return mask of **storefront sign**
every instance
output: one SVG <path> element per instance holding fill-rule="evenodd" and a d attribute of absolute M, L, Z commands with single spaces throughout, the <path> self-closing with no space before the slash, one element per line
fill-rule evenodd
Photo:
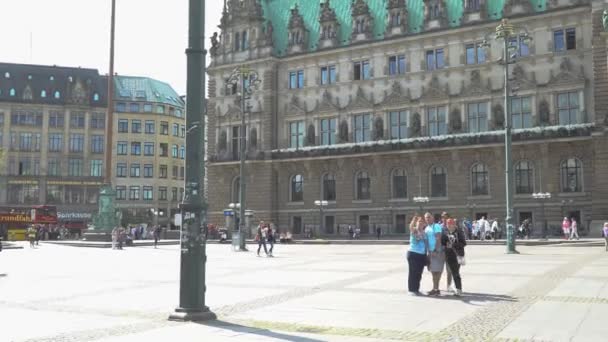
<path fill-rule="evenodd" d="M 18 214 L 0 214 L 0 222 L 5 223 L 31 223 L 32 221 L 31 217 L 26 215 Z"/>
<path fill-rule="evenodd" d="M 38 181 L 32 180 L 10 180 L 9 179 L 8 184 L 26 184 L 37 185 L 38 183 Z"/>
<path fill-rule="evenodd" d="M 93 181 L 66 181 L 62 180 L 60 181 L 54 180 L 50 180 L 46 183 L 49 185 L 80 185 L 99 186 L 103 184 L 101 182 Z"/>
<path fill-rule="evenodd" d="M 78 221 L 89 220 L 93 217 L 91 213 L 68 212 L 59 212 L 57 213 L 58 219 L 65 221 Z"/>

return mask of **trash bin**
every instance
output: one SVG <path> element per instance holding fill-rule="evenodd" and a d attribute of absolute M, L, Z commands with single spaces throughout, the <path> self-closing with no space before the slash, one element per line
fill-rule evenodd
<path fill-rule="evenodd" d="M 239 251 L 240 247 L 240 243 L 241 239 L 240 232 L 236 231 L 237 232 L 232 232 L 231 237 L 233 251 Z"/>

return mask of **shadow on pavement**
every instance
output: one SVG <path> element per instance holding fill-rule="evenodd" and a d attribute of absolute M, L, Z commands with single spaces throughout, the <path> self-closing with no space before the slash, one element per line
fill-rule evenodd
<path fill-rule="evenodd" d="M 0 273 L 0 277 L 5 277 L 9 275 L 5 273 Z"/>
<path fill-rule="evenodd" d="M 464 292 L 462 296 L 458 297 L 453 295 L 446 295 L 435 297 L 429 297 L 445 300 L 450 300 L 461 301 L 467 304 L 472 305 L 479 305 L 477 304 L 471 303 L 472 301 L 479 302 L 517 302 L 518 300 L 517 298 L 507 295 L 491 294 Z"/>
<path fill-rule="evenodd" d="M 290 335 L 288 334 L 275 332 L 267 329 L 263 329 L 241 325 L 219 320 L 214 321 L 196 323 L 202 325 L 224 329 L 226 329 L 237 333 L 257 335 L 267 337 L 293 342 L 324 342 L 324 340 L 320 340 L 316 339 L 299 336 Z"/>

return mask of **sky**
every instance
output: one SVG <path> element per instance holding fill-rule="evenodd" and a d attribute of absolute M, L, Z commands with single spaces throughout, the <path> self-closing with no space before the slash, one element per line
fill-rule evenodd
<path fill-rule="evenodd" d="M 3 15 L 0 21 L 0 62 L 67 66 L 99 69 L 100 74 L 107 74 L 109 69 L 110 14 L 111 0 L 0 0 L 0 11 Z M 120 75 L 147 76 L 169 83 L 181 95 L 185 95 L 186 87 L 186 56 L 184 52 L 187 46 L 188 32 L 188 0 L 116 0 L 116 32 L 115 71 Z M 221 16 L 223 0 L 206 0 L 206 9 L 205 36 L 210 37 L 217 28 Z M 208 50 L 210 45 L 208 37 L 204 43 Z"/>

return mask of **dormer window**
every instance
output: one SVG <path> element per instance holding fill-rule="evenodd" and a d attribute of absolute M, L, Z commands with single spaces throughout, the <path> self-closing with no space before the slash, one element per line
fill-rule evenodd
<path fill-rule="evenodd" d="M 6 79 L 10 79 L 11 75 L 9 72 L 5 72 L 5 75 L 4 75 Z"/>
<path fill-rule="evenodd" d="M 56 99 L 60 99 L 61 97 L 61 95 L 59 91 L 56 91 L 54 94 L 54 98 Z"/>
<path fill-rule="evenodd" d="M 359 19 L 355 21 L 355 33 L 359 34 L 360 33 L 364 33 L 365 31 L 366 23 L 365 19 Z"/>
<path fill-rule="evenodd" d="M 31 74 L 27 76 L 28 81 L 29 80 L 32 80 L 32 75 Z"/>
<path fill-rule="evenodd" d="M 93 101 L 96 102 L 98 102 L 100 98 L 98 93 L 94 93 L 93 97 Z"/>
<path fill-rule="evenodd" d="M 296 53 L 303 52 L 307 43 L 307 30 L 305 26 L 304 20 L 302 16 L 299 12 L 298 6 L 297 5 L 291 10 L 291 14 L 288 26 L 288 41 L 289 53 Z"/>
<path fill-rule="evenodd" d="M 47 97 L 47 93 L 46 90 L 42 90 L 41 93 L 41 98 L 45 98 Z"/>
<path fill-rule="evenodd" d="M 355 0 L 352 5 L 352 14 L 353 26 L 352 41 L 359 41 L 368 39 L 372 38 L 372 34 L 373 20 L 372 16 L 366 1 L 362 0 Z"/>
<path fill-rule="evenodd" d="M 435 4 L 435 5 L 431 7 L 431 11 L 430 18 L 432 20 L 439 19 L 441 14 L 440 9 L 438 4 Z"/>
<path fill-rule="evenodd" d="M 401 14 L 399 13 L 395 13 L 391 15 L 390 23 L 392 27 L 400 26 L 401 24 Z"/>
<path fill-rule="evenodd" d="M 234 41 L 235 45 L 235 51 L 240 51 L 241 43 L 240 34 L 238 31 L 236 34 L 235 32 L 235 37 Z"/>
<path fill-rule="evenodd" d="M 16 95 L 16 90 L 13 88 L 12 87 L 9 91 L 9 96 L 11 97 L 15 97 Z"/>
<path fill-rule="evenodd" d="M 50 81 L 54 81 L 55 80 L 54 76 L 50 76 L 49 79 Z"/>
<path fill-rule="evenodd" d="M 447 16 L 445 12 L 445 5 L 444 1 L 448 0 L 423 0 L 425 7 L 425 13 L 426 21 L 425 25 L 427 30 L 430 29 L 437 29 L 442 27 L 446 27 L 448 23 L 447 20 Z"/>
<path fill-rule="evenodd" d="M 465 11 L 470 12 L 477 12 L 481 10 L 481 0 L 465 0 Z"/>
<path fill-rule="evenodd" d="M 387 24 L 385 35 L 389 36 L 394 35 L 398 35 L 406 33 L 407 21 L 407 12 L 405 0 L 388 0 L 386 8 L 387 12 Z"/>
<path fill-rule="evenodd" d="M 336 46 L 338 43 L 337 37 L 340 24 L 339 23 L 335 12 L 333 8 L 331 7 L 330 0 L 326 0 L 321 2 L 320 7 L 319 23 L 321 28 L 321 33 L 319 39 L 319 48 L 326 48 Z"/>

